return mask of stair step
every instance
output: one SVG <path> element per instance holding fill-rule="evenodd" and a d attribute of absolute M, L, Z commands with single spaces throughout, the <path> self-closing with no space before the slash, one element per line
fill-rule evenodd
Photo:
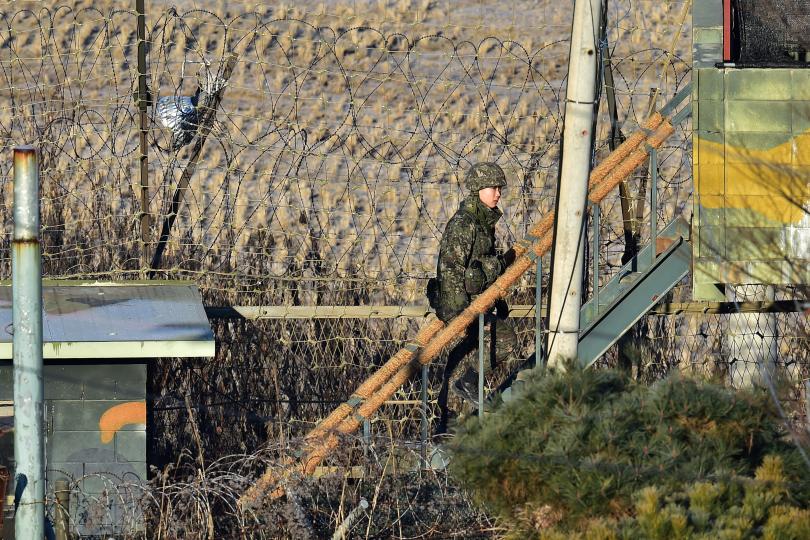
<path fill-rule="evenodd" d="M 606 284 L 600 288 L 599 295 L 581 308 L 580 359 L 585 367 L 593 362 L 664 295 L 687 274 L 691 265 L 691 246 L 688 241 L 689 224 L 680 216 L 669 224 L 658 236 L 658 240 L 665 239 L 670 241 L 667 248 L 653 258 L 650 254 L 651 249 L 649 245 L 642 248 L 634 261 L 629 262 Z M 509 403 L 516 400 L 523 394 L 527 382 L 537 368 L 534 354 L 520 364 L 520 370 L 505 381 L 494 393 L 500 392 L 502 403 Z M 484 411 L 490 410 L 495 398 L 491 394 Z"/>
<path fill-rule="evenodd" d="M 513 395 L 513 392 L 512 387 L 507 387 L 509 388 L 504 389 L 502 393 L 501 394 L 501 398 L 504 404 L 505 403 L 509 403 L 513 401 L 517 396 Z"/>
<path fill-rule="evenodd" d="M 623 285 L 628 285 L 638 280 L 643 274 L 642 272 L 626 272 L 619 277 L 618 282 Z"/>
<path fill-rule="evenodd" d="M 504 403 L 508 403 L 520 397 L 523 393 L 524 388 L 526 384 L 524 380 L 515 380 L 510 387 L 504 390 L 501 395 Z"/>

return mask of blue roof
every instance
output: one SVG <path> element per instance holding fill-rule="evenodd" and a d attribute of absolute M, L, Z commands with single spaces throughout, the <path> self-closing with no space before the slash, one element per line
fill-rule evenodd
<path fill-rule="evenodd" d="M 43 285 L 43 334 L 45 358 L 93 358 L 214 357 L 214 338 L 196 285 L 189 282 L 129 282 L 45 281 Z M 0 358 L 8 359 L 12 358 L 12 286 L 7 282 L 0 286 Z"/>

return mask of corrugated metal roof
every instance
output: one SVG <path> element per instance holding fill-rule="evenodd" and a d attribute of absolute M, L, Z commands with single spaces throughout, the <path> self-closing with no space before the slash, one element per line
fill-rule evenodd
<path fill-rule="evenodd" d="M 197 287 L 191 283 L 183 282 L 123 283 L 48 281 L 43 284 L 43 321 L 44 357 L 52 359 L 91 358 L 210 357 L 214 356 L 214 339 Z M 12 288 L 8 282 L 0 285 L 0 359 L 12 358 Z"/>

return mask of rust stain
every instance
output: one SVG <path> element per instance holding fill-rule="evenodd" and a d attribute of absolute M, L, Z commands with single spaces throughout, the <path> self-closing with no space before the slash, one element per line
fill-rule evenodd
<path fill-rule="evenodd" d="M 145 401 L 135 401 L 133 402 L 126 402 L 112 407 L 106 410 L 102 415 L 99 421 L 99 428 L 101 432 L 100 438 L 102 443 L 106 444 L 111 442 L 116 432 L 126 425 L 131 424 L 146 424 L 146 405 Z"/>
<path fill-rule="evenodd" d="M 656 237 L 656 255 L 659 255 L 665 251 L 674 243 L 674 239 L 663 237 Z"/>

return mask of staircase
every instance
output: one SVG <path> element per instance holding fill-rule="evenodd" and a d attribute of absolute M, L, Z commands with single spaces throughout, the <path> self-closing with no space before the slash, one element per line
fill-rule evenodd
<path fill-rule="evenodd" d="M 692 247 L 689 241 L 689 224 L 680 216 L 657 235 L 654 242 L 643 247 L 635 257 L 623 266 L 615 276 L 598 290 L 580 311 L 580 333 L 578 351 L 579 359 L 583 367 L 589 367 L 688 273 L 691 266 Z M 536 361 L 533 353 L 520 368 L 490 395 L 490 400 L 499 394 L 505 403 L 515 399 L 529 374 L 535 369 Z"/>

